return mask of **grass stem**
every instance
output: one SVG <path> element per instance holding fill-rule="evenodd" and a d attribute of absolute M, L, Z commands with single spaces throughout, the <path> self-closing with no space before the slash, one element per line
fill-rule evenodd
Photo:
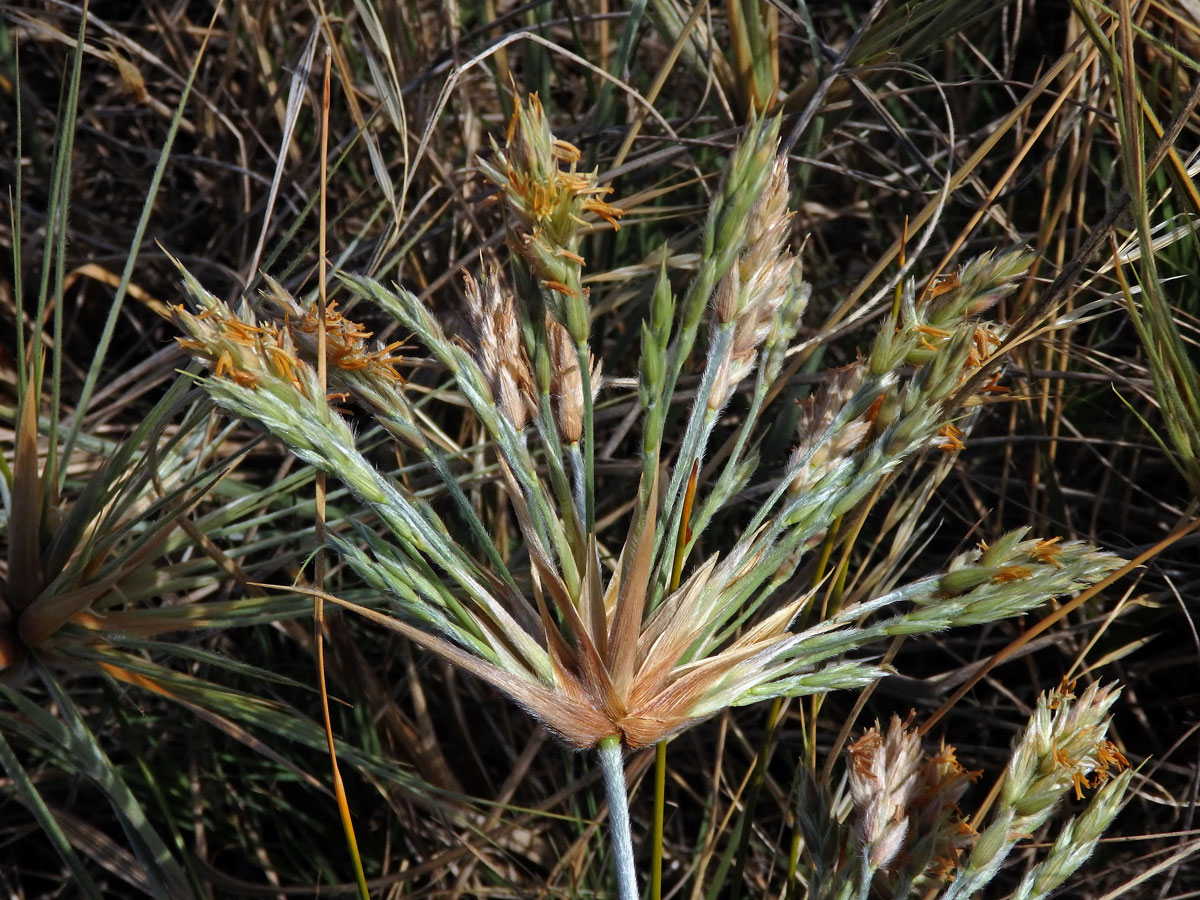
<path fill-rule="evenodd" d="M 663 740 L 655 748 L 654 801 L 652 819 L 650 889 L 649 896 L 651 900 L 661 900 L 662 890 L 663 834 L 664 826 L 665 788 L 667 761 L 666 749 L 668 741 Z"/>
<path fill-rule="evenodd" d="M 639 900 L 637 885 L 631 834 L 628 802 L 619 735 L 612 735 L 599 742 L 598 751 L 609 808 L 610 833 L 620 900 Z"/>

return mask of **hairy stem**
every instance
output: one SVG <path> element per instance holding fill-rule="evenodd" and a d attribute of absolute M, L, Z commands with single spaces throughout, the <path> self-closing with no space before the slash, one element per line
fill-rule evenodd
<path fill-rule="evenodd" d="M 620 900 L 638 900 L 639 896 L 635 871 L 628 803 L 619 735 L 611 735 L 600 742 L 598 751 L 609 808 L 610 832 Z"/>

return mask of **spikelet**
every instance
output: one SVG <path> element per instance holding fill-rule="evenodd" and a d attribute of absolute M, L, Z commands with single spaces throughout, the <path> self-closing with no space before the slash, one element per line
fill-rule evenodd
<path fill-rule="evenodd" d="M 790 214 L 787 209 L 788 183 L 785 156 L 775 158 L 762 194 L 751 212 L 746 229 L 746 251 L 718 285 L 714 297 L 713 330 L 732 326 L 732 338 L 727 343 L 707 401 L 709 409 L 718 410 L 724 405 L 737 387 L 753 370 L 760 348 L 775 324 L 775 314 L 789 296 L 796 260 L 785 247 L 790 227 Z M 721 346 L 714 336 L 713 345 Z"/>
<path fill-rule="evenodd" d="M 528 421 L 535 404 L 532 372 L 522 339 L 514 299 L 502 286 L 498 269 L 492 268 L 481 285 L 465 269 L 463 273 L 467 314 L 474 330 L 479 364 L 489 382 L 495 400 L 515 429 L 521 430 Z"/>

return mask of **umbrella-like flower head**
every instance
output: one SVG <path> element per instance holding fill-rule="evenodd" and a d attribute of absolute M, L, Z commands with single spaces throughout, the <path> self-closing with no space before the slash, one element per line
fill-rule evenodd
<path fill-rule="evenodd" d="M 862 686 L 885 672 L 858 652 L 875 640 L 1018 615 L 1049 598 L 1094 583 L 1119 561 L 1084 544 L 1025 540 L 1023 531 L 957 558 L 946 572 L 845 607 L 797 631 L 793 625 L 812 595 L 795 576 L 804 555 L 825 532 L 910 457 L 930 447 L 954 453 L 968 424 L 957 411 L 977 398 L 962 391 L 999 344 L 999 329 L 971 318 L 1009 288 L 1028 262 L 1024 255 L 984 256 L 969 264 L 944 288 L 918 298 L 911 285 L 866 357 L 835 375 L 804 408 L 796 450 L 759 495 L 737 537 L 721 552 L 698 553 L 699 539 L 718 511 L 733 505 L 758 467 L 751 439 L 809 293 L 788 250 L 787 164 L 768 152 L 775 132 L 759 122 L 736 154 L 708 229 L 729 243 L 698 276 L 702 301 L 711 303 L 708 351 L 691 402 L 677 412 L 679 443 L 669 455 L 662 429 L 675 401 L 674 382 L 705 307 L 691 293 L 677 306 L 665 281 L 657 288 L 645 328 L 638 394 L 646 424 L 640 482 L 612 480 L 596 490 L 594 402 L 601 381 L 591 346 L 585 290 L 560 291 L 544 259 L 556 259 L 566 284 L 579 285 L 578 229 L 587 211 L 604 216 L 594 178 L 575 173 L 576 156 L 551 136 L 538 103 L 519 108 L 506 147 L 484 171 L 501 187 L 515 225 L 510 239 L 530 270 L 537 298 L 518 297 L 493 269 L 480 284 L 467 275 L 465 313 L 474 333 L 453 338 L 417 296 L 358 276 L 344 282 L 404 325 L 448 380 L 443 390 L 472 411 L 487 439 L 520 536 L 526 568 L 512 570 L 460 486 L 448 443 L 428 427 L 397 372 L 396 345 L 370 346 L 370 333 L 331 309 L 325 316 L 332 390 L 364 404 L 397 439 L 417 449 L 440 476 L 455 507 L 449 516 L 372 466 L 358 450 L 352 431 L 318 384 L 312 363 L 320 317 L 273 281 L 268 294 L 281 318 L 232 312 L 187 275 L 199 313 L 177 310 L 185 348 L 211 366 L 208 390 L 228 410 L 260 423 L 307 461 L 345 482 L 381 525 L 333 537 L 346 562 L 393 603 L 396 614 L 361 611 L 495 685 L 571 745 L 585 748 L 616 734 L 630 747 L 647 746 L 721 710 L 767 698 Z M 710 482 L 698 484 L 702 458 L 727 404 L 741 390 L 749 403 L 733 449 Z M 617 553 L 602 552 L 610 540 L 595 508 L 620 506 L 623 489 L 629 502 L 628 535 Z"/>

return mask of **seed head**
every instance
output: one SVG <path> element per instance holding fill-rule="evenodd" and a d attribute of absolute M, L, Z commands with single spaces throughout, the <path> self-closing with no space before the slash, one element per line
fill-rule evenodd
<path fill-rule="evenodd" d="M 793 268 L 798 264 L 785 246 L 790 229 L 790 215 L 787 210 L 788 188 L 786 157 L 777 156 L 758 201 L 751 211 L 746 227 L 746 250 L 715 289 L 712 345 L 724 348 L 708 400 L 709 409 L 719 410 L 755 366 L 760 346 L 771 332 L 776 312 L 788 297 L 792 287 Z M 732 339 L 723 345 L 718 336 L 723 326 L 733 328 Z"/>
<path fill-rule="evenodd" d="M 560 436 L 569 444 L 578 443 L 582 436 L 584 412 L 583 382 L 580 373 L 576 348 L 566 329 L 547 315 L 546 322 L 546 331 L 549 342 L 552 369 L 551 380 L 556 403 L 555 410 Z M 602 381 L 600 364 L 594 361 L 589 351 L 590 384 L 593 401 L 598 396 Z"/>
<path fill-rule="evenodd" d="M 910 807 L 921 786 L 922 753 L 916 732 L 906 730 L 899 718 L 894 716 L 885 737 L 881 731 L 878 722 L 847 748 L 852 761 L 849 770 L 850 789 L 857 813 L 856 832 L 863 845 L 872 869 L 884 868 L 895 858 L 902 848 L 909 826 Z"/>
<path fill-rule="evenodd" d="M 493 266 L 481 285 L 464 269 L 463 276 L 466 300 L 466 311 L 475 333 L 479 365 L 488 381 L 497 404 L 514 427 L 519 430 L 525 426 L 534 407 L 534 392 L 532 372 L 522 338 L 513 295 L 502 286 L 499 270 Z"/>

